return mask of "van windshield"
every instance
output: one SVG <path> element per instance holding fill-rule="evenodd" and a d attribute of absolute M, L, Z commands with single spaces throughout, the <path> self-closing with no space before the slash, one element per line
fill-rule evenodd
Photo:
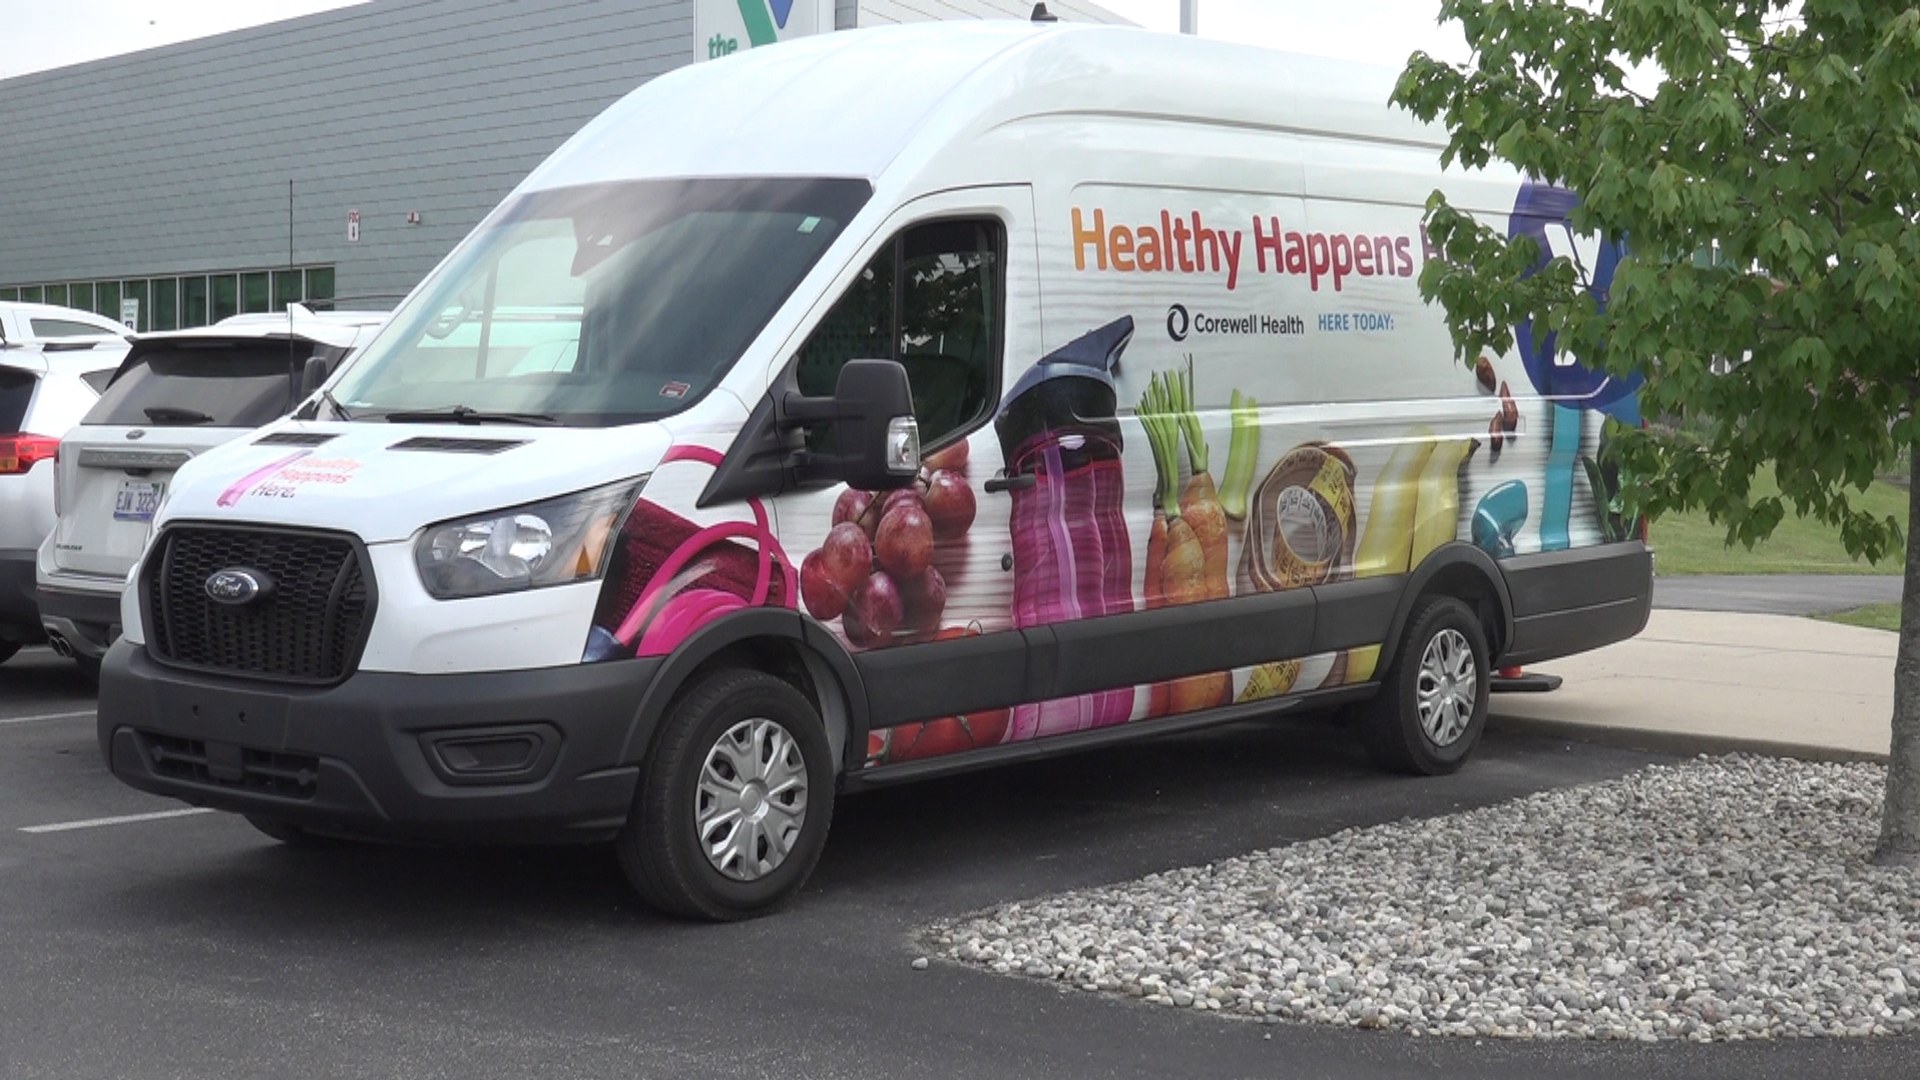
<path fill-rule="evenodd" d="M 866 181 L 834 179 L 707 179 L 596 184 L 524 195 L 504 206 L 408 301 L 334 390 L 334 399 L 351 420 L 537 421 L 579 426 L 610 426 L 659 418 L 691 405 L 727 372 L 872 193 Z"/>

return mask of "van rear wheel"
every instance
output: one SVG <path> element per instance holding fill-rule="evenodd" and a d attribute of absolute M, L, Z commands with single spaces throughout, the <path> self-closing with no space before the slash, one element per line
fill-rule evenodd
<path fill-rule="evenodd" d="M 811 703 L 789 684 L 756 670 L 726 670 L 706 677 L 675 701 L 646 766 L 628 823 L 616 839 L 616 852 L 631 886 L 653 907 L 670 914 L 715 921 L 739 920 L 768 913 L 792 898 L 810 876 L 823 850 L 833 808 L 835 769 L 823 723 Z"/>
<path fill-rule="evenodd" d="M 1485 633 L 1470 607 L 1453 597 L 1431 597 L 1417 604 L 1377 694 L 1359 709 L 1361 737 L 1371 758 L 1383 769 L 1417 775 L 1438 775 L 1456 771 L 1466 761 L 1485 727 L 1490 670 Z"/>

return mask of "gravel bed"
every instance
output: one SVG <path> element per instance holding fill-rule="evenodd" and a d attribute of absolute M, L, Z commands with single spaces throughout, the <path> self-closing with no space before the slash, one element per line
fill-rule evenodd
<path fill-rule="evenodd" d="M 932 951 L 949 960 L 1176 1007 L 1437 1036 L 1698 1040 L 1920 1033 L 1920 875 L 1865 864 L 1877 836 L 1884 767 L 1805 763 L 1741 755 L 1649 768 L 1618 780 L 1545 793 L 1481 810 L 1361 829 L 1110 887 L 1009 905 L 932 927 L 925 938 Z"/>

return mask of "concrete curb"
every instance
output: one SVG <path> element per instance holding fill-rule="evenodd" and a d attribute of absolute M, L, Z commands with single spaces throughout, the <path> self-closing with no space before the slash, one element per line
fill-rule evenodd
<path fill-rule="evenodd" d="M 1869 762 L 1887 764 L 1888 754 L 1851 750 L 1837 747 L 1695 733 L 1625 728 L 1613 726 L 1489 714 L 1487 724 L 1494 730 L 1683 756 L 1747 753 L 1816 762 L 1839 763 Z"/>

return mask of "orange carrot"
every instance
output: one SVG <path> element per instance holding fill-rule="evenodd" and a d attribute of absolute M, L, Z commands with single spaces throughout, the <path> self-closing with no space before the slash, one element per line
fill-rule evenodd
<path fill-rule="evenodd" d="M 1176 715 L 1216 707 L 1227 703 L 1226 698 L 1231 692 L 1231 677 L 1229 673 L 1220 672 L 1175 680 L 1171 685 L 1169 711 Z"/>
<path fill-rule="evenodd" d="M 1187 516 L 1186 499 L 1176 503 L 1180 419 L 1176 402 L 1178 380 L 1169 373 L 1155 374 L 1141 402 L 1139 416 L 1148 433 L 1159 475 L 1155 498 L 1155 517 L 1148 543 L 1145 590 L 1148 608 L 1194 603 L 1225 595 L 1225 522 L 1209 476 L 1204 479 L 1206 498 L 1195 501 L 1196 520 L 1219 536 L 1220 593 L 1210 589 L 1208 551 Z M 1207 674 L 1157 683 L 1149 688 L 1148 716 L 1184 713 L 1220 705 L 1231 690 L 1231 678 L 1224 674 Z M 1205 444 L 1201 446 L 1202 463 L 1196 467 L 1195 482 L 1203 479 Z"/>
<path fill-rule="evenodd" d="M 1209 598 L 1205 576 L 1205 554 L 1194 530 L 1182 516 L 1169 520 L 1167 547 L 1160 568 L 1160 581 L 1165 604 L 1170 606 L 1200 602 Z"/>
<path fill-rule="evenodd" d="M 1197 415 L 1193 410 L 1193 385 L 1192 360 L 1189 356 L 1187 370 L 1172 379 L 1173 410 L 1179 417 L 1192 469 L 1191 478 L 1180 496 L 1180 514 L 1190 525 L 1204 552 L 1205 599 L 1224 599 L 1229 595 L 1228 538 L 1225 513 L 1209 470 L 1209 450 Z"/>
<path fill-rule="evenodd" d="M 1208 472 L 1195 472 L 1181 494 L 1181 520 L 1189 523 L 1203 554 L 1203 579 L 1206 599 L 1225 599 L 1229 594 L 1228 537 L 1225 513 L 1217 496 L 1212 478 Z"/>

